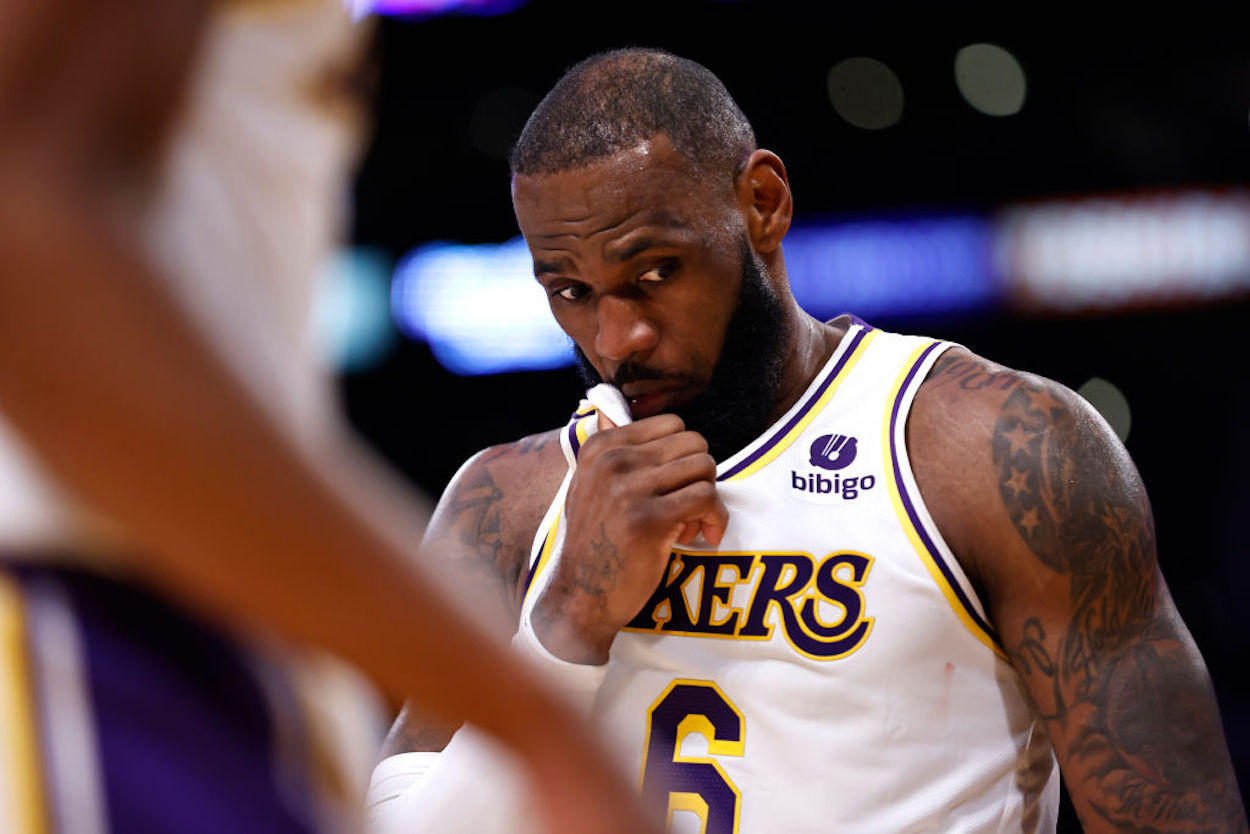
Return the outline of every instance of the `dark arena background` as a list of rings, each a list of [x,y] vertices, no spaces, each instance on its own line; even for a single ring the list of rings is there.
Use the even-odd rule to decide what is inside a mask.
[[[1250,605],[1250,562],[1241,525],[1250,511],[1247,358],[1250,262],[1250,48],[1226,7],[1020,4],[857,4],[784,0],[511,1],[426,14],[382,19],[376,33],[376,126],[356,182],[352,247],[326,280],[339,308],[357,312],[330,325],[345,404],[354,426],[414,483],[436,496],[463,460],[484,446],[561,425],[581,395],[574,373],[556,357],[528,359],[546,302],[516,247],[499,246],[519,234],[511,210],[506,152],[529,111],[566,66],[595,51],[627,45],[659,46],[702,62],[722,78],[756,128],[758,141],[785,160],[796,201],[798,235],[786,247],[797,295],[816,316],[853,311],[879,326],[949,338],[1004,364],[1048,376],[1084,393],[1125,439],[1152,497],[1163,574],[1211,670],[1244,796],[1250,793],[1250,631],[1236,616]],[[485,345],[485,364],[475,365],[460,337]],[[1067,809],[1060,830],[1079,830]]]

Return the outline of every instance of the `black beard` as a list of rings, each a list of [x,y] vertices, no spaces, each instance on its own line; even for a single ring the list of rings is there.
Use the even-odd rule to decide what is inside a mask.
[[[724,344],[707,387],[695,399],[673,411],[683,419],[687,429],[698,432],[707,440],[712,457],[719,462],[738,452],[768,428],[778,394],[787,345],[783,337],[784,307],[767,281],[763,266],[744,238],[741,242],[742,276],[737,305],[727,327]],[[579,347],[574,345],[578,373],[587,388],[604,381]],[[637,373],[624,365],[618,375],[627,378],[645,378],[647,372]]]

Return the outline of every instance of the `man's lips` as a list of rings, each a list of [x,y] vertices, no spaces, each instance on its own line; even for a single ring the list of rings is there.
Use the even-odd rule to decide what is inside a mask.
[[[631,417],[635,420],[639,420],[665,412],[671,400],[671,396],[663,393],[641,395],[629,400]]]
[[[683,398],[682,394],[687,389],[683,383],[657,380],[627,383],[619,388],[628,401],[633,419],[638,420],[670,410],[671,406]]]

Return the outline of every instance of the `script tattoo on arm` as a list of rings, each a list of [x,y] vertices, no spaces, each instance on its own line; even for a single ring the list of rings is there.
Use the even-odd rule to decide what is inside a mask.
[[[440,501],[427,535],[427,551],[441,569],[449,573],[457,584],[468,588],[468,603],[476,609],[484,603],[507,614],[508,621],[514,624],[519,613],[519,596],[527,566],[529,541],[532,532],[526,519],[518,520],[518,507],[528,507],[542,491],[539,487],[523,495],[517,486],[517,460],[519,456],[536,456],[550,438],[537,436],[486,450],[470,461],[455,478]],[[523,467],[538,466],[527,461]],[[528,483],[534,484],[532,475]]]
[[[1004,634],[1007,648],[1036,700],[1061,758],[1065,778],[1087,831],[1246,831],[1245,813],[1225,750],[1218,712],[1204,665],[1173,607],[1157,570],[1153,519],[1145,492],[1126,454],[1088,416],[1045,387],[1024,382],[1006,394],[993,429],[992,454],[1001,501],[1019,537],[1042,566],[1041,575],[1058,580],[1068,596],[1063,606],[1024,613],[1017,634]]]
[[[556,435],[555,431],[486,449],[468,461],[446,489],[433,515],[422,550],[426,563],[447,580],[447,590],[489,630],[497,630],[502,638],[515,630],[532,534],[554,490],[559,471],[552,471],[540,455]],[[409,751],[442,750],[457,728],[408,701],[395,722],[382,748],[383,757]],[[564,461],[557,447],[558,462]]]
[[[551,433],[544,433],[542,434],[528,436],[518,441],[512,445],[512,451],[520,455],[526,455],[542,451],[553,440],[555,435]]]
[[[476,557],[472,560],[476,567],[487,572],[489,576],[515,580],[520,565],[513,559],[509,559],[501,535],[501,506],[505,494],[496,484],[488,468],[483,466],[474,469],[448,498],[447,512],[452,521],[448,534],[454,535],[462,547],[457,553]]]
[[[1007,391],[1023,383],[1023,375],[1010,369],[997,366],[990,366],[982,360],[969,354],[965,350],[957,348],[946,352],[936,361],[926,376],[925,386],[930,389],[954,386],[966,391]]]

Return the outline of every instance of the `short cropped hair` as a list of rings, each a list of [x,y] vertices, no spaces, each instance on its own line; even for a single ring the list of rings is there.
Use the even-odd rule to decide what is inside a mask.
[[[576,64],[565,73],[532,113],[511,153],[510,163],[513,175],[545,175],[583,167],[634,147],[662,133],[699,174],[715,176],[727,171],[732,178],[744,158],[757,146],[752,126],[719,79],[703,65],[661,50],[630,48],[598,53]]]

